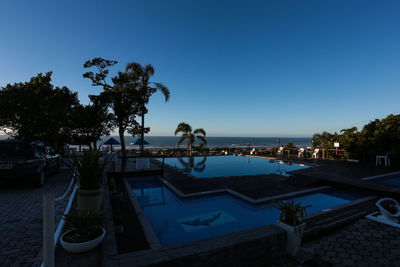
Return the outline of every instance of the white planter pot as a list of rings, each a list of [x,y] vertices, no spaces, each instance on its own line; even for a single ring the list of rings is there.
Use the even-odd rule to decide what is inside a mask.
[[[303,223],[295,227],[292,226],[279,221],[276,224],[278,227],[287,232],[287,251],[288,255],[293,256],[297,255],[298,251],[300,247],[306,223]]]
[[[93,249],[99,245],[103,240],[107,231],[103,228],[101,228],[102,230],[102,234],[98,237],[95,239],[86,242],[80,243],[73,243],[67,242],[63,240],[64,236],[71,231],[68,231],[63,234],[60,239],[60,243],[63,248],[67,251],[73,253],[81,253],[86,252]]]
[[[93,208],[99,210],[100,210],[103,198],[103,187],[99,188],[101,189],[90,190],[86,190],[78,189],[77,198],[77,203],[78,209],[84,209]]]

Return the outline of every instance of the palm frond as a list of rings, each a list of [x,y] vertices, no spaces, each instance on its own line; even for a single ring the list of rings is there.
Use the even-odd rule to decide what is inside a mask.
[[[177,127],[175,131],[175,135],[177,135],[179,132],[186,133],[186,134],[192,131],[192,129],[190,125],[184,122],[181,122]]]
[[[205,138],[203,137],[205,136],[197,135],[196,137],[201,140],[201,143],[203,146],[207,145],[207,142]]]
[[[154,82],[153,84],[154,84],[157,90],[161,91],[165,98],[165,102],[167,102],[168,101],[170,96],[170,92],[169,90],[166,86],[161,83]]]
[[[152,65],[151,64],[147,64],[147,65],[143,67],[143,73],[146,77],[150,77],[154,75],[154,69]]]
[[[132,63],[128,63],[125,69],[126,72],[131,72],[135,73],[140,76],[143,74],[143,68],[141,64],[136,62],[130,62]]]
[[[193,133],[197,135],[198,134],[200,134],[204,136],[205,138],[206,134],[206,133],[204,129],[202,128],[197,128],[199,129],[195,129]]]
[[[178,148],[182,142],[187,138],[190,137],[185,133],[183,134],[182,135],[178,141],[177,146]]]

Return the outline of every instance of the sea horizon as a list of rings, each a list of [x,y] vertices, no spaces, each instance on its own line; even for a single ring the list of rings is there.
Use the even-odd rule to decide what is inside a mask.
[[[264,147],[283,146],[290,142],[292,142],[295,146],[300,147],[304,147],[311,146],[311,137],[234,137],[212,136],[206,137],[207,143],[207,147],[239,147]],[[175,148],[180,137],[181,136],[145,136],[145,140],[150,144],[144,146],[146,148]],[[138,145],[131,145],[139,138],[137,137],[129,136],[125,136],[125,142],[127,148],[138,148]],[[99,144],[106,141],[112,137],[119,141],[120,141],[119,136],[112,135],[110,136],[103,136],[99,142]],[[185,147],[186,141],[181,144],[181,147]]]
[[[297,147],[304,147],[311,146],[311,137],[252,137],[250,136],[244,137],[214,136],[206,136],[207,146],[211,148],[216,147],[264,147],[283,146],[290,142],[292,142]],[[145,136],[145,140],[149,143],[145,148],[176,148],[180,136]],[[127,148],[138,148],[138,145],[131,145],[140,137],[136,137],[125,135],[124,137]],[[120,139],[118,135],[112,135],[108,136],[102,136],[96,145],[100,145],[112,137],[120,142]],[[0,135],[0,140],[8,139],[8,135]],[[183,148],[186,144],[185,140],[181,145]],[[119,147],[118,145],[113,147]]]

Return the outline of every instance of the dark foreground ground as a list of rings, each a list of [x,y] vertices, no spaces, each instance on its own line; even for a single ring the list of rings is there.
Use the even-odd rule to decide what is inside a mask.
[[[64,171],[59,174],[54,174],[47,177],[46,183],[42,188],[37,188],[21,182],[11,183],[0,183],[0,266],[39,266],[42,260],[42,242],[43,230],[42,221],[42,200],[44,195],[48,193],[52,193],[56,196],[62,195],[68,187],[71,177],[71,171]],[[68,198],[56,205],[57,223],[65,209]]]

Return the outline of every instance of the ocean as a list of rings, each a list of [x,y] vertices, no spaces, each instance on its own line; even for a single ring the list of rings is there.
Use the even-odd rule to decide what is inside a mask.
[[[277,146],[278,142],[276,137],[206,137],[207,147],[213,148],[214,147],[248,147],[249,145],[252,147],[268,147]],[[145,148],[175,148],[180,137],[178,136],[145,136],[145,140],[150,144],[145,146]],[[287,137],[281,137],[279,145],[285,145],[290,142],[293,142],[294,145],[298,147],[304,147],[311,146],[310,142],[311,138]],[[125,140],[127,148],[138,148],[138,145],[130,145],[139,137],[125,136]],[[110,136],[106,137],[102,137],[101,142],[105,142]],[[116,140],[120,141],[119,136],[113,136]],[[186,142],[181,144],[181,148],[185,146]]]
[[[252,147],[267,147],[278,146],[277,137],[206,137],[207,143],[207,147],[213,148],[214,147],[248,147],[249,145]],[[145,136],[145,140],[150,144],[145,146],[145,148],[175,148],[179,139],[179,136]],[[293,142],[294,145],[298,147],[304,147],[311,146],[310,142],[311,138],[288,137],[281,137],[279,145],[285,145],[289,142]],[[127,148],[138,148],[138,145],[130,145],[139,137],[125,136],[125,140]],[[98,142],[98,146],[99,145],[109,139],[112,136],[105,136]],[[0,140],[8,137],[5,135],[0,135]],[[120,141],[119,136],[113,136],[116,140]],[[183,147],[186,145],[186,141],[180,146]]]

